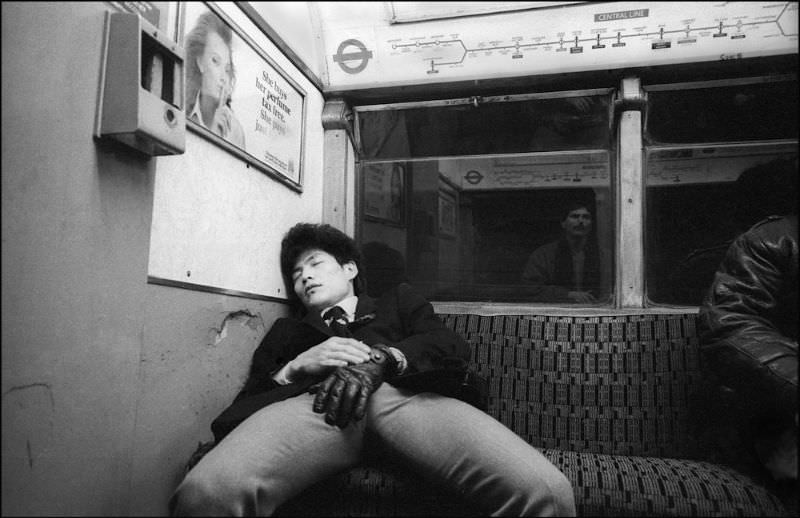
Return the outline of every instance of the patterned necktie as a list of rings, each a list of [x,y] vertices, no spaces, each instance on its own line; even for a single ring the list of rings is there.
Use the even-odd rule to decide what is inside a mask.
[[[330,321],[328,324],[333,331],[335,335],[343,337],[351,337],[353,336],[347,326],[347,321],[344,310],[338,306],[334,306],[323,315],[323,319],[326,321]]]

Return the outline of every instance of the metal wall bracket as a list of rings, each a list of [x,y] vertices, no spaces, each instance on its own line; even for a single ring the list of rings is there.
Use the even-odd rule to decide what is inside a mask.
[[[324,130],[346,130],[352,141],[354,136],[353,125],[354,115],[349,105],[343,99],[332,99],[325,102],[322,112],[322,125]]]
[[[639,78],[624,78],[621,83],[620,87],[613,101],[615,117],[618,121],[619,114],[626,111],[633,111],[646,112],[647,102],[647,95],[641,88]]]

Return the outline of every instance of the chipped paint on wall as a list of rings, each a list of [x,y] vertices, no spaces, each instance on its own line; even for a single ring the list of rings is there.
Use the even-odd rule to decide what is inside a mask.
[[[264,324],[263,320],[259,314],[254,314],[250,311],[246,309],[242,309],[226,314],[219,328],[213,328],[216,334],[214,340],[214,345],[218,345],[221,341],[227,337],[228,333],[228,325],[232,322],[241,322],[252,330],[257,330],[260,328],[264,328]]]

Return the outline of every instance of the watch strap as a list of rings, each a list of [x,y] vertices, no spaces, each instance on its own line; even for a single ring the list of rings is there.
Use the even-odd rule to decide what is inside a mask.
[[[392,352],[389,347],[382,344],[373,346],[370,355],[370,361],[377,364],[383,364],[387,366],[385,372],[387,376],[393,376],[399,374],[399,363],[396,357]]]

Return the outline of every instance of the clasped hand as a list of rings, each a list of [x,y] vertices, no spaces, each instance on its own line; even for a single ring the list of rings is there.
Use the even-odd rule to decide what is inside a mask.
[[[294,381],[305,376],[314,376],[329,373],[333,368],[362,363],[369,360],[370,347],[363,343],[352,338],[336,337],[331,337],[323,342],[303,352],[289,363],[287,375]]]
[[[338,368],[323,381],[311,387],[310,392],[316,394],[313,404],[313,411],[317,413],[325,413],[325,423],[342,428],[346,427],[349,422],[361,420],[365,416],[367,402],[372,393],[379,387],[384,380],[386,365],[370,362],[361,363]]]

